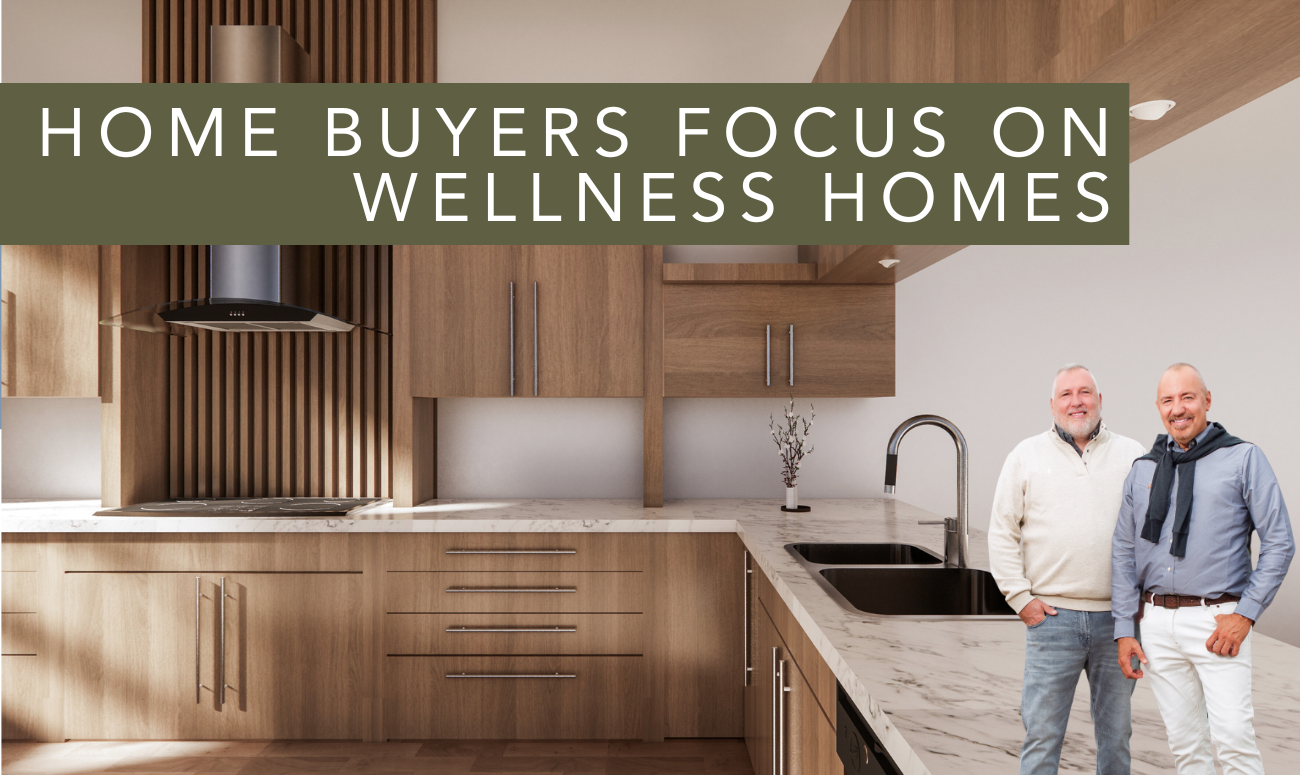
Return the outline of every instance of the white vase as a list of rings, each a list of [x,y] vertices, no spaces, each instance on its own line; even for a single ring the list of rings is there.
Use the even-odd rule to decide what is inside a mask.
[[[786,487],[786,508],[792,510],[798,506],[797,486]]]

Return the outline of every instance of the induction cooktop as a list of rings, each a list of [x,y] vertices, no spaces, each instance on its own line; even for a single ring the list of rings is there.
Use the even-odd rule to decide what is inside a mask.
[[[380,502],[378,498],[336,498],[273,497],[269,498],[233,498],[175,499],[138,504],[96,512],[96,516],[229,516],[252,517],[346,517]]]

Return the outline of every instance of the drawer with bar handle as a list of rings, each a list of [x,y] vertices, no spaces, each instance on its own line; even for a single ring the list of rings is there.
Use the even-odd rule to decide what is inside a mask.
[[[570,612],[593,613],[639,613],[645,610],[645,573],[635,572],[391,572],[387,573],[387,613],[426,613],[449,612],[484,613],[551,613]]]
[[[390,739],[617,739],[642,738],[647,722],[645,660],[640,656],[414,657],[386,657],[386,736]]]
[[[388,614],[385,625],[386,654],[391,655],[508,655],[512,654],[551,655],[639,655],[643,653],[644,614],[552,614],[548,613],[520,614],[432,614]]]
[[[402,571],[641,571],[648,567],[648,542],[645,535],[632,533],[439,533],[421,535],[387,536],[386,557],[389,570]]]

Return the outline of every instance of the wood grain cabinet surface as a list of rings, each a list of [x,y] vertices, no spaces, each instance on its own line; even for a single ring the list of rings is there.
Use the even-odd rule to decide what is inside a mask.
[[[529,246],[402,246],[411,258],[411,390],[418,397],[449,397],[453,396],[630,397],[643,395],[643,246]]]
[[[193,573],[74,573],[65,580],[64,735],[72,739],[345,739],[361,737],[358,671],[363,661],[361,574],[221,574],[197,571]]]
[[[844,769],[836,753],[835,714],[835,679],[828,667],[761,571],[756,570],[751,596],[753,677],[746,691],[745,738],[756,775],[840,775]]]
[[[795,395],[801,397],[877,397],[894,395],[894,290],[892,285],[670,284],[664,287],[664,362],[665,396],[758,397]]]
[[[99,375],[100,303],[99,248],[95,245],[0,245],[3,312],[0,316],[3,357],[3,395],[7,397],[91,397],[100,396]]]
[[[753,716],[754,726],[746,729],[746,740],[756,775],[840,775],[844,767],[838,758],[834,725],[821,706],[810,684],[765,608],[760,605],[755,622],[755,648],[757,655],[753,693],[755,708]]]
[[[69,534],[4,537],[4,734],[7,739],[387,739],[440,737],[636,739],[675,737],[737,737],[744,733],[743,545],[734,534],[494,533],[390,536],[321,534]]]

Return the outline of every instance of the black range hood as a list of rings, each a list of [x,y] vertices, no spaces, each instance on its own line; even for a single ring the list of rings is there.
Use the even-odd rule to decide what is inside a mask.
[[[277,245],[213,245],[210,249],[209,297],[203,304],[181,305],[158,313],[165,323],[226,332],[312,332],[343,333],[353,330],[354,324],[299,304],[308,301],[310,281],[291,250],[283,250]]]
[[[173,301],[134,310],[105,320],[101,324],[184,337],[197,328],[221,332],[267,332],[346,333],[358,327],[384,334],[388,332],[355,323],[320,311],[325,306],[322,285],[323,266],[319,256],[302,255],[311,251],[297,246],[259,245],[214,245],[210,247],[208,297]]]

